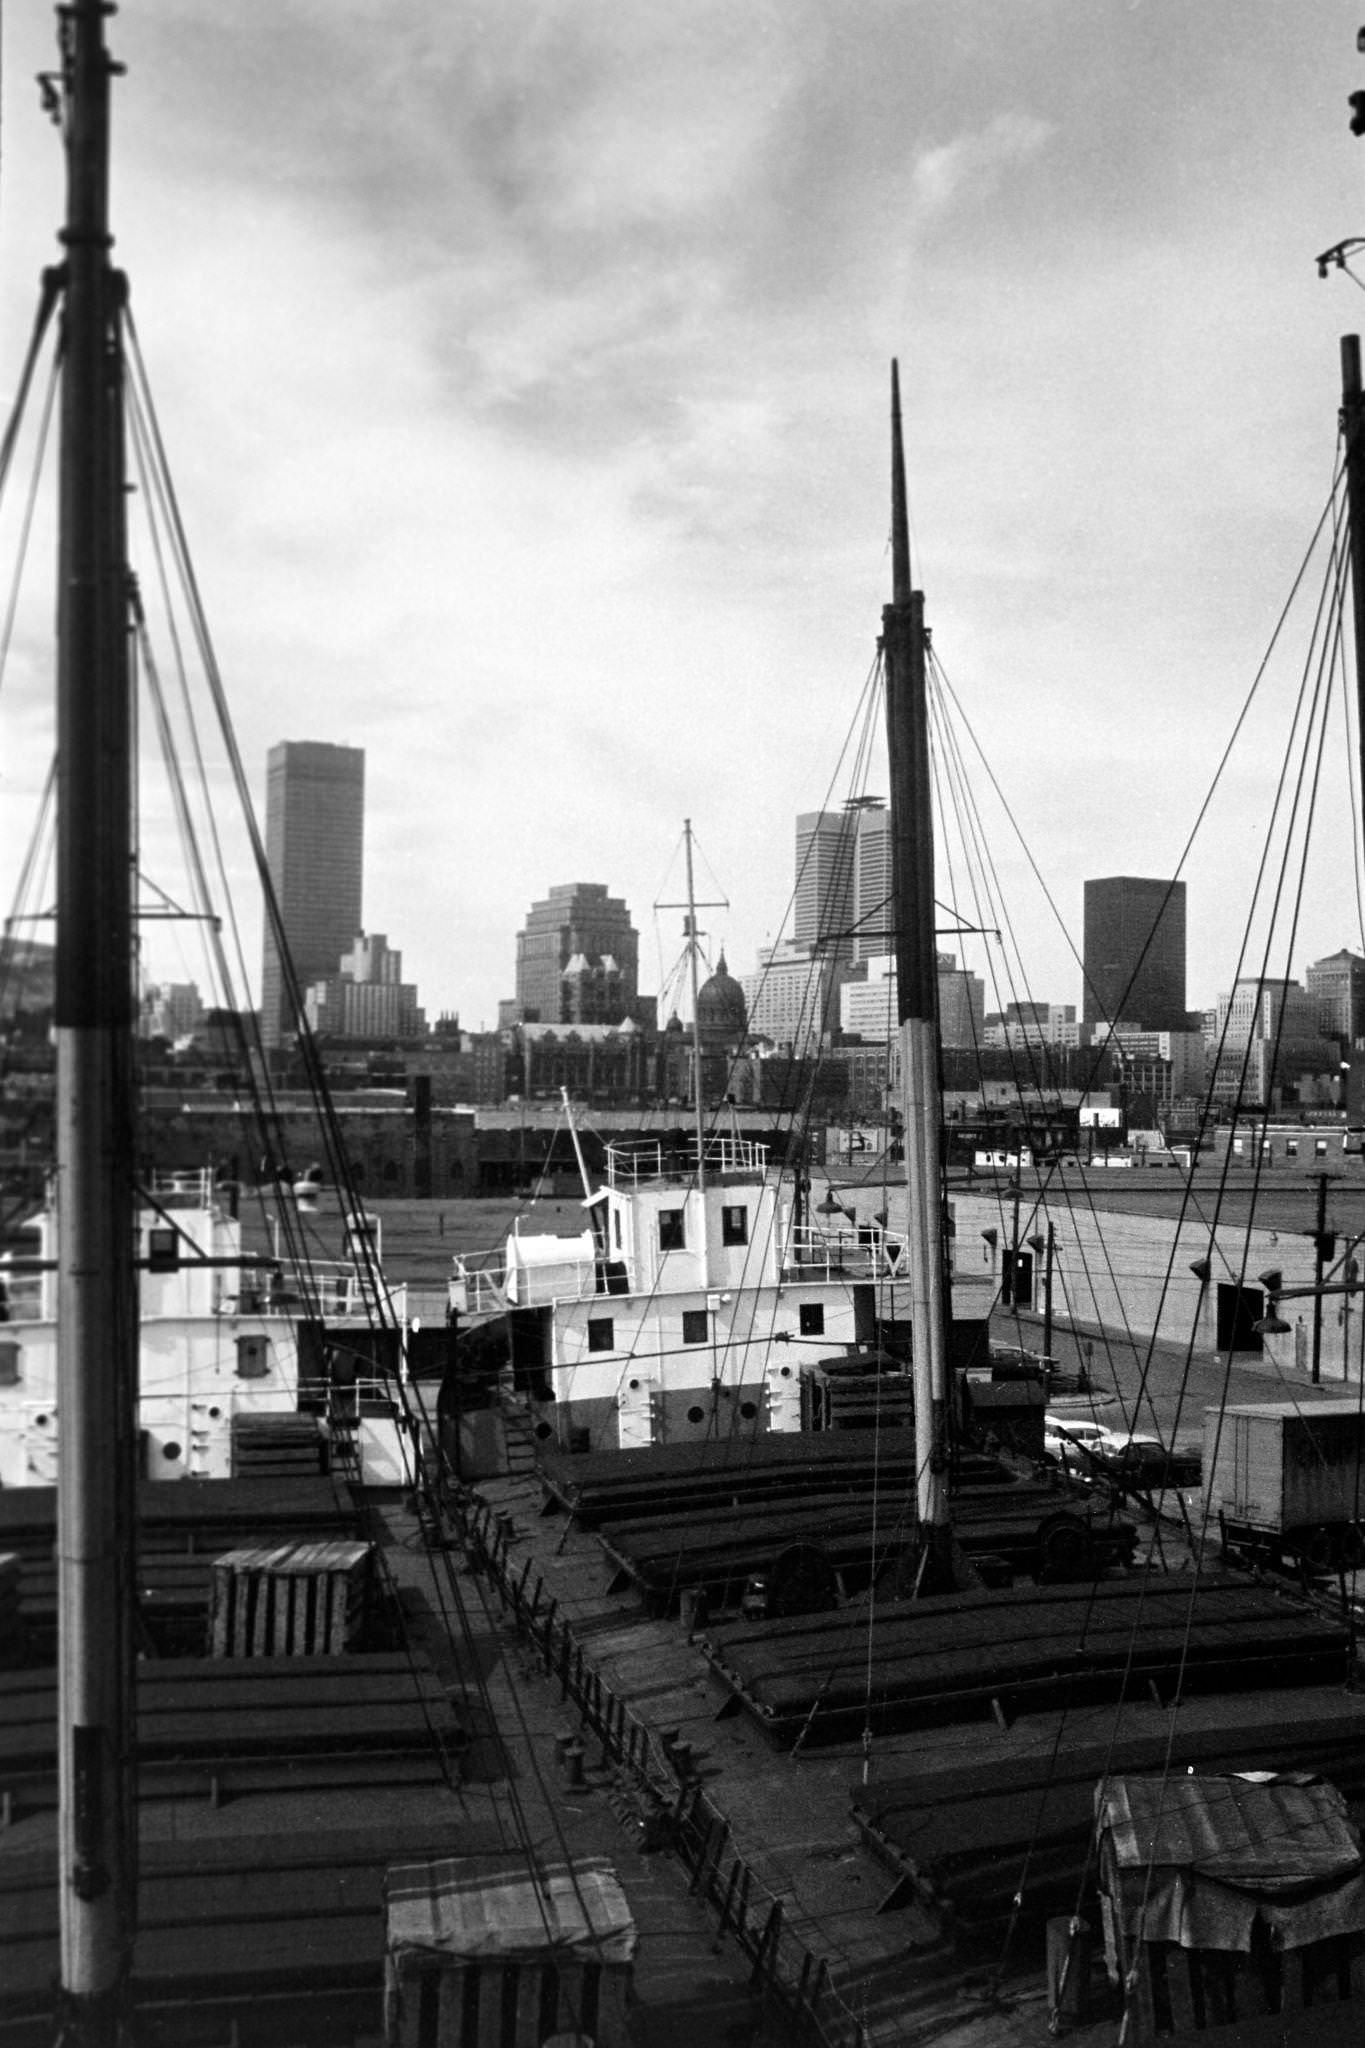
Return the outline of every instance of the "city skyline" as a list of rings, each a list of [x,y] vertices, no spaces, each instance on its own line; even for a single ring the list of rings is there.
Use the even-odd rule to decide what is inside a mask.
[[[937,650],[1080,948],[1072,878],[1090,872],[1179,873],[1189,886],[1191,1000],[1205,1006],[1232,977],[1250,819],[1269,813],[1287,716],[1257,709],[1202,841],[1182,866],[1186,838],[1320,510],[1334,445],[1338,334],[1359,324],[1352,283],[1313,261],[1365,215],[1346,95],[1363,80],[1352,9],[1146,4],[1023,10],[999,0],[849,11],[818,0],[748,17],[704,0],[682,17],[552,1],[492,35],[477,10],[411,16],[243,3],[223,17],[129,10],[115,19],[114,222],[243,758],[261,762],[286,700],[300,729],[342,730],[370,753],[368,918],[397,936],[429,1010],[491,1022],[506,991],[505,936],[547,873],[607,873],[647,926],[681,817],[690,816],[734,909],[711,943],[746,963],[784,924],[791,816],[842,805],[829,776],[856,713],[886,590],[886,366],[901,357],[915,565]],[[0,295],[9,383],[60,217],[61,154],[30,81],[53,62],[51,22],[40,10],[6,20],[7,260]],[[51,752],[46,597],[18,615],[3,706],[0,868],[16,876]],[[999,859],[1033,992],[1071,1000],[1079,986],[1066,944],[1005,825]],[[1297,960],[1361,944],[1341,835],[1306,894]],[[248,959],[260,960],[259,895],[244,849],[228,852]],[[144,867],[175,898],[171,806],[149,809]],[[1340,747],[1320,808],[1349,821],[1347,747]],[[156,930],[152,973],[187,978]]]

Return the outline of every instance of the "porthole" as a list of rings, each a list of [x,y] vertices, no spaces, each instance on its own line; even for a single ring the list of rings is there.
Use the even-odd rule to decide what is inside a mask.
[[[754,1419],[758,1412],[756,1404],[751,1401],[745,1401],[740,1404],[739,1413],[741,1418],[745,1420]]]
[[[47,1414],[37,1414],[34,1418],[34,1425],[39,1428],[44,1428],[48,1426],[50,1418]]]
[[[214,1405],[209,1408],[208,1415],[211,1420],[216,1420],[221,1418],[222,1411],[219,1406]]]
[[[630,1391],[638,1391],[640,1386],[640,1381],[633,1377],[628,1383]]]
[[[705,1419],[705,1409],[695,1403],[686,1410],[687,1420],[694,1425],[702,1423]]]
[[[553,1434],[552,1426],[548,1422],[542,1421],[536,1424],[534,1432],[535,1437],[542,1442]]]
[[[788,1365],[782,1365],[779,1370],[779,1376],[785,1379],[791,1376],[792,1368]]]
[[[174,1441],[167,1441],[162,1448],[163,1458],[169,1462],[178,1461],[182,1455],[181,1445]]]

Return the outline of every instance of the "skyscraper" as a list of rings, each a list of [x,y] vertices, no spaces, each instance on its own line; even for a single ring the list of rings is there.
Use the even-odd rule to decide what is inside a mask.
[[[890,814],[885,804],[875,799],[862,804],[856,814],[853,881],[853,959],[855,963],[894,954],[894,909],[892,901],[892,847]]]
[[[266,845],[268,864],[281,914],[285,938],[301,994],[309,984],[337,973],[340,960],[362,929],[364,806],[364,750],[323,742],[281,742],[269,751],[267,766]],[[275,938],[267,920],[262,977],[262,1033],[267,1048],[291,1039],[295,1026]]]
[[[580,883],[552,886],[547,898],[532,904],[523,930],[517,935],[515,1021],[550,1023],[620,1023],[638,1009],[638,939],[625,900],[610,896],[605,885]]]
[[[1113,877],[1084,881],[1084,965],[1083,1018],[1085,1023],[1125,1021],[1153,1030],[1183,1031],[1186,1027],[1186,906],[1184,882],[1132,877]]]
[[[1365,1033],[1365,958],[1344,949],[1314,963],[1305,972],[1305,988],[1320,1004],[1321,1027],[1325,1034],[1338,1038],[1349,1050]]]
[[[851,957],[854,914],[854,853],[857,840],[858,818],[856,812],[818,812],[797,815],[795,842],[796,871],[793,910],[792,939],[795,945],[808,947],[826,944],[834,956],[846,960]]]

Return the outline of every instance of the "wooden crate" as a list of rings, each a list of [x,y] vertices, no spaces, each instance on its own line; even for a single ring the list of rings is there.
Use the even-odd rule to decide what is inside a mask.
[[[447,2048],[450,2043],[496,2043],[498,2048],[539,2048],[552,2034],[584,2035],[600,2048],[625,2048],[636,1929],[614,1871],[605,1858],[586,1858],[532,1872],[525,1864],[490,1866],[486,1860],[469,1857],[390,1866],[386,1879],[387,1929],[384,2036],[388,2048]]]
[[[365,1626],[371,1570],[371,1545],[362,1542],[326,1541],[237,1549],[223,1554],[213,1562],[210,1604],[209,1647],[213,1657],[277,1656],[335,1654],[355,1646]]]

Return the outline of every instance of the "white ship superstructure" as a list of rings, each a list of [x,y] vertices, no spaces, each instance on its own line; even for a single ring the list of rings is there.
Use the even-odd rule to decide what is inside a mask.
[[[335,1391],[324,1358],[349,1328],[367,1332],[382,1320],[402,1320],[402,1298],[373,1313],[376,1291],[385,1292],[374,1259],[312,1260],[303,1268],[282,1255],[249,1253],[230,1192],[215,1186],[211,1172],[161,1175],[146,1190],[137,1217],[140,1472],[151,1480],[230,1477],[234,1417],[295,1413],[311,1370],[319,1411],[335,1410]],[[51,1202],[20,1227],[0,1265],[0,1485],[5,1488],[57,1483],[57,1207]],[[371,1476],[383,1484],[396,1447],[385,1391],[372,1375],[347,1373],[347,1398],[354,1420],[347,1439]],[[325,1331],[326,1340],[306,1364],[301,1359],[301,1327]]]
[[[538,1406],[537,1430],[568,1448],[622,1449],[722,1435],[801,1429],[803,1371],[827,1360],[868,1355],[888,1330],[908,1325],[909,1293],[904,1245],[879,1224],[857,1225],[830,1200],[811,1215],[808,1188],[769,1167],[767,1148],[741,1137],[706,1137],[698,1173],[698,1140],[640,1141],[607,1147],[605,1185],[585,1202],[590,1227],[571,1237],[511,1235],[496,1261],[456,1260],[451,1302],[459,1317],[504,1313],[511,1321],[516,1378]]]

